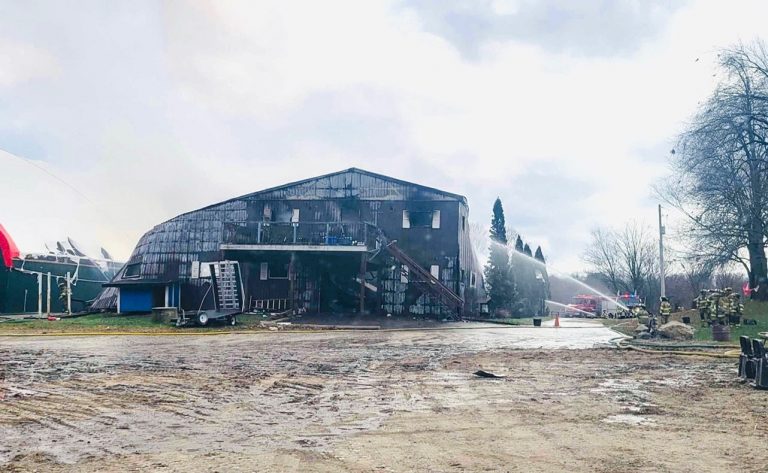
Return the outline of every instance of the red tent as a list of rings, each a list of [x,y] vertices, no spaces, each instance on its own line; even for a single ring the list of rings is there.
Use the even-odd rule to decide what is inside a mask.
[[[12,259],[20,255],[18,248],[10,235],[0,223],[0,253],[2,253],[3,264],[8,268],[12,268],[13,264]]]

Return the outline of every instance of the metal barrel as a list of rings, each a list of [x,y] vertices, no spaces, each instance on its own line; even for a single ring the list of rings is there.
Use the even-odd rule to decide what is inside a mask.
[[[730,326],[726,325],[712,324],[712,339],[715,341],[730,341]]]

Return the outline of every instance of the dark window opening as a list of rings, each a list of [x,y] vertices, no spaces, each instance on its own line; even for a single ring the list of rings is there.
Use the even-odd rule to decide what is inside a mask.
[[[466,228],[466,217],[464,216],[462,216],[462,230],[463,232]]]
[[[269,279],[288,279],[288,264],[277,263],[273,263],[268,265],[269,271]]]
[[[141,263],[133,263],[127,265],[124,273],[123,278],[139,278],[141,271]]]
[[[429,228],[432,227],[433,211],[410,211],[409,214],[410,228],[421,227],[425,227]]]

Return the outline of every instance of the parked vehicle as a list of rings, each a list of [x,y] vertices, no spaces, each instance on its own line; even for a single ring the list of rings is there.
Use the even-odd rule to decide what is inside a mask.
[[[579,295],[575,296],[565,313],[565,317],[608,318],[627,318],[632,317],[631,308],[637,305],[641,305],[642,301],[635,295],[625,294],[617,296],[615,299],[609,299],[603,296],[595,295]]]

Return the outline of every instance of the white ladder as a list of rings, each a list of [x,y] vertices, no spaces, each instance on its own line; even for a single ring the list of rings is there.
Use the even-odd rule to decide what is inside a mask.
[[[239,263],[235,261],[222,261],[211,263],[211,273],[213,281],[216,304],[219,311],[234,310],[242,311],[242,281],[240,272]]]

